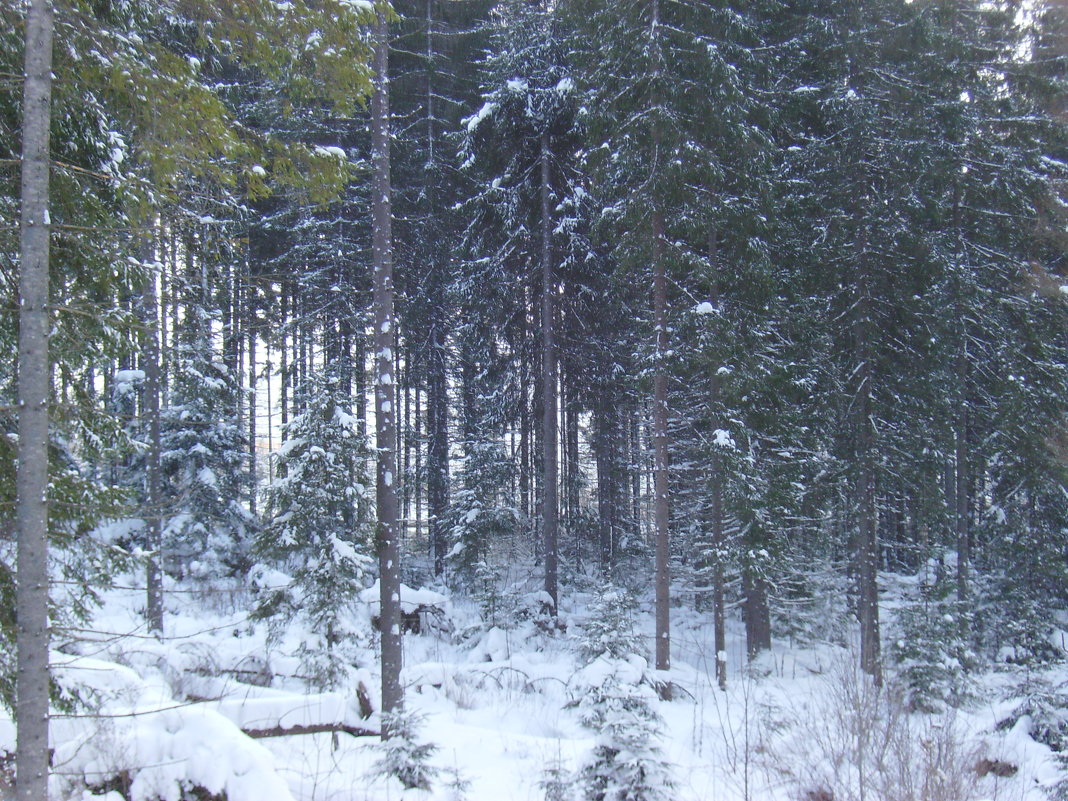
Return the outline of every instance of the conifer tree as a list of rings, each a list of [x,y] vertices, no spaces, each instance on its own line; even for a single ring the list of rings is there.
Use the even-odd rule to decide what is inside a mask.
[[[351,397],[334,370],[315,375],[303,388],[302,411],[288,422],[277,458],[278,477],[266,490],[270,519],[256,538],[257,559],[291,576],[288,586],[262,588],[256,614],[281,631],[295,618],[305,623],[313,639],[302,645],[302,659],[322,686],[337,686],[345,677],[345,647],[359,635],[350,628],[358,595],[373,571],[373,501],[367,468],[370,452],[351,409]]]
[[[178,345],[175,369],[171,378],[170,403],[161,412],[161,470],[167,482],[165,489],[167,517],[163,532],[164,566],[177,576],[205,579],[242,574],[248,569],[251,541],[256,525],[247,508],[247,444],[243,428],[236,417],[238,382],[210,339],[211,317],[204,303],[194,299],[187,306],[189,337]]]

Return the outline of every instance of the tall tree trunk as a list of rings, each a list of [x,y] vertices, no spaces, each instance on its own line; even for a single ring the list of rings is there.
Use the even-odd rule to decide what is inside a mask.
[[[669,508],[667,374],[665,361],[668,344],[667,321],[666,269],[663,244],[664,232],[661,210],[657,208],[653,212],[654,268],[654,314],[657,344],[656,366],[654,376],[654,402],[653,417],[654,459],[655,585],[656,608],[655,615],[655,657],[657,670],[670,670],[670,635]]]
[[[521,315],[521,340],[523,346],[519,355],[520,362],[519,381],[519,420],[520,424],[519,437],[519,486],[520,508],[525,516],[532,515],[531,498],[531,484],[530,429],[532,424],[529,385],[530,370],[528,364],[528,349],[526,345],[528,333],[527,328],[526,315]]]
[[[963,249],[961,223],[961,202],[959,181],[954,181],[953,220],[956,235],[953,284],[956,328],[955,380],[958,399],[954,423],[955,455],[955,491],[954,516],[957,552],[957,577],[958,599],[963,603],[969,596],[971,553],[971,473],[969,467],[968,429],[969,425],[968,398],[969,369],[967,317],[964,304]]]
[[[447,548],[446,516],[449,500],[448,383],[444,326],[436,313],[430,334],[428,372],[428,395],[427,400],[428,420],[427,485],[429,536],[432,543],[435,575],[440,576],[444,571]]]
[[[716,655],[716,677],[719,688],[725,691],[727,684],[727,672],[725,626],[725,581],[723,564],[726,551],[726,543],[723,495],[725,481],[723,461],[718,444],[714,444],[711,461],[710,492],[711,500],[713,556],[712,562],[713,580],[713,614],[714,644]],[[713,272],[710,301],[715,309],[720,305],[719,257],[718,244],[719,238],[718,231],[714,226],[709,233],[709,258]],[[721,397],[721,375],[717,365],[711,376],[710,405],[713,410],[713,425],[718,429],[724,427],[720,413]]]
[[[249,508],[252,515],[257,516],[257,498],[258,482],[257,459],[257,331],[254,322],[254,311],[251,304],[251,293],[245,307],[248,318],[246,327],[248,336],[247,348],[248,360],[248,425],[249,447]]]
[[[48,312],[50,243],[49,182],[53,15],[52,3],[47,0],[32,0],[26,17],[25,70],[22,132],[23,140],[21,186],[18,384],[18,462],[16,484],[17,579],[16,598],[17,636],[16,723],[17,730],[16,793],[20,801],[48,801],[49,730],[48,515],[47,501],[49,426],[49,316]]]
[[[548,133],[541,137],[541,228],[542,292],[542,324],[543,466],[542,510],[544,553],[544,588],[551,598],[555,615],[558,602],[558,488],[556,352],[554,340],[554,301],[555,278],[551,259],[550,156]]]
[[[597,481],[598,535],[601,570],[608,576],[614,563],[615,523],[618,512],[618,500],[616,488],[618,480],[618,470],[615,461],[615,449],[618,432],[618,411],[606,387],[600,387],[594,411],[594,431],[593,448],[596,461]]]
[[[148,272],[143,288],[142,301],[143,328],[142,359],[145,375],[143,394],[144,399],[142,412],[147,423],[148,452],[146,456],[146,491],[145,504],[147,511],[146,549],[148,556],[146,568],[147,574],[146,620],[150,631],[158,635],[163,634],[163,591],[160,565],[162,557],[161,440],[160,423],[160,356],[156,282],[157,266],[145,265]],[[146,248],[146,263],[151,259],[151,248]]]
[[[566,392],[567,406],[565,433],[563,440],[567,465],[567,518],[572,540],[575,536],[575,524],[580,508],[579,428],[578,424],[580,413],[578,397],[574,380],[570,370],[566,374],[568,387]]]
[[[746,633],[747,656],[750,660],[771,647],[770,609],[768,603],[767,580],[757,571],[747,568],[743,572],[743,610]]]
[[[655,597],[655,666],[657,670],[670,670],[670,637],[669,504],[667,371],[665,362],[668,348],[667,313],[667,288],[664,220],[658,192],[658,172],[662,145],[660,83],[662,76],[660,42],[659,0],[651,0],[650,36],[653,53],[652,147],[650,184],[654,195],[652,206],[652,247],[654,278],[654,320],[656,332],[656,358],[654,377],[653,433],[654,447]]]
[[[279,387],[280,395],[280,419],[283,441],[286,437],[286,430],[289,419],[289,396],[288,389],[290,369],[289,364],[289,346],[287,340],[288,333],[291,329],[290,323],[292,318],[289,312],[287,284],[283,281],[280,287],[280,312],[281,318],[279,327],[280,335],[279,347],[280,369]]]
[[[402,638],[400,626],[400,578],[398,536],[398,502],[395,484],[397,467],[397,420],[394,353],[394,305],[390,163],[390,129],[388,61],[389,33],[386,8],[379,5],[374,32],[374,65],[376,86],[372,99],[373,192],[372,207],[372,253],[374,272],[375,349],[376,371],[375,392],[378,459],[377,472],[378,552],[380,578],[381,692],[382,711],[388,713],[400,709],[403,703],[400,675],[402,664]],[[388,723],[382,726],[383,740],[390,736]]]
[[[878,570],[878,546],[875,457],[876,444],[873,428],[873,381],[870,346],[875,333],[874,329],[871,290],[866,262],[867,232],[863,229],[858,238],[858,260],[855,338],[855,373],[857,384],[854,402],[857,470],[856,501],[858,524],[857,558],[858,592],[858,614],[861,631],[861,669],[872,676],[877,686],[882,684],[880,633],[877,578]]]

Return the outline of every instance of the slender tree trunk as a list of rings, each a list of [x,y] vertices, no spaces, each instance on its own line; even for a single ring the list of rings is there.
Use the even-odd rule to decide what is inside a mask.
[[[400,579],[398,537],[398,502],[395,484],[397,465],[397,421],[394,348],[394,305],[390,160],[390,123],[388,66],[389,32],[385,8],[379,5],[374,32],[374,63],[376,86],[372,99],[373,193],[372,203],[373,229],[372,255],[374,271],[375,349],[376,372],[375,389],[377,449],[378,553],[380,577],[382,681],[381,694],[382,711],[388,713],[400,709],[403,704],[403,692],[400,683],[402,660],[402,637],[400,627]],[[389,725],[382,726],[383,740],[389,737]]]
[[[289,314],[287,286],[284,281],[280,287],[280,313],[281,317],[280,326],[279,356],[280,360],[280,378],[279,382],[280,394],[280,419],[283,441],[286,435],[285,430],[288,424],[289,416],[289,399],[288,386],[290,369],[289,364],[289,351],[287,339],[287,333],[290,329],[291,316]]]
[[[954,290],[956,333],[955,377],[958,400],[954,424],[955,452],[955,505],[954,513],[957,554],[957,577],[958,599],[962,602],[966,601],[969,595],[971,552],[971,474],[969,467],[968,429],[969,425],[968,402],[969,365],[968,346],[968,326],[964,303],[964,279],[960,273],[965,269],[962,260],[961,202],[959,181],[954,183],[953,222],[956,234]]]
[[[573,539],[575,535],[575,523],[580,507],[579,425],[578,425],[580,409],[574,379],[568,370],[568,388],[566,394],[567,411],[564,441],[567,470],[567,519]]]
[[[668,346],[667,317],[666,273],[663,242],[664,238],[663,220],[659,208],[653,211],[654,267],[654,313],[657,343],[657,358],[654,376],[654,405],[653,414],[655,467],[654,472],[655,568],[656,622],[656,670],[670,670],[670,637],[669,508],[667,374],[664,362]]]
[[[858,520],[857,563],[858,575],[858,613],[861,631],[861,669],[872,676],[877,686],[882,684],[880,630],[878,600],[878,545],[875,458],[875,441],[872,416],[873,380],[870,347],[874,335],[869,280],[866,264],[866,230],[858,238],[858,297],[855,304],[857,319],[855,334],[857,391],[855,396],[857,451],[857,469],[856,504]]]
[[[414,398],[415,407],[413,416],[415,429],[414,434],[414,472],[413,479],[414,537],[416,542],[421,542],[422,536],[423,463],[422,450],[423,444],[421,391],[417,385]]]
[[[253,318],[254,313],[250,302],[245,304],[248,317],[247,328],[248,340],[247,344],[248,364],[248,425],[249,447],[249,508],[252,515],[256,517],[257,509],[258,473],[257,466],[257,333]]]
[[[544,555],[544,588],[551,598],[555,615],[558,602],[558,493],[556,352],[554,340],[554,300],[555,282],[551,249],[551,231],[549,142],[547,133],[541,137],[541,193],[542,323],[543,467],[542,508]]]
[[[747,656],[751,660],[771,647],[770,609],[768,603],[767,582],[758,572],[747,568],[743,573],[743,605],[746,633]]]
[[[17,636],[16,723],[17,730],[16,791],[19,801],[48,801],[49,719],[48,525],[49,359],[48,351],[49,319],[48,311],[50,242],[49,185],[53,15],[52,2],[33,0],[27,12],[26,31],[20,235],[20,282],[18,374],[19,435],[16,486],[17,577],[16,600]]]
[[[142,297],[143,331],[142,357],[145,375],[143,413],[146,422],[149,448],[146,457],[146,528],[147,574],[146,620],[150,631],[160,636],[163,632],[163,591],[160,565],[162,558],[162,505],[161,490],[160,373],[159,329],[156,287],[156,267],[150,266],[144,285]],[[145,248],[149,256],[145,261],[151,259],[151,248]]]
[[[446,355],[443,326],[436,313],[430,335],[428,373],[428,395],[427,399],[428,417],[427,490],[429,533],[433,551],[435,576],[444,573],[447,539],[445,518],[449,502],[448,383]]]
[[[712,561],[713,581],[713,613],[714,645],[716,653],[716,676],[719,689],[726,691],[727,673],[725,627],[725,584],[723,563],[726,552],[726,539],[723,498],[725,480],[723,461],[718,445],[714,445],[711,458],[710,492],[713,553]],[[719,239],[718,230],[712,226],[709,235],[709,259],[713,272],[710,302],[715,309],[720,306],[719,256],[718,245]],[[720,414],[721,402],[721,376],[717,367],[711,374],[709,403],[713,411],[713,424],[717,430],[724,425]]]
[[[617,472],[614,456],[614,447],[618,433],[617,428],[618,412],[606,387],[602,387],[595,407],[593,448],[596,461],[597,479],[598,534],[601,571],[608,576],[613,565],[614,558],[615,520],[618,502],[615,491]]]
[[[526,315],[523,314],[520,321],[520,340],[522,344],[519,356],[519,400],[520,404],[519,417],[520,421],[519,440],[519,484],[520,508],[525,516],[532,516],[531,495],[531,483],[530,430],[532,425],[529,387],[530,383],[529,352],[527,345],[529,334]]]
[[[652,207],[652,246],[654,281],[654,320],[656,332],[656,358],[654,377],[653,429],[654,453],[655,594],[655,666],[657,670],[670,670],[670,583],[669,560],[670,553],[669,524],[670,513],[669,498],[667,371],[665,362],[668,348],[667,311],[667,288],[664,221],[658,193],[659,167],[662,145],[660,83],[662,77],[660,43],[659,0],[652,0],[650,34],[654,60],[653,75],[652,126],[651,183],[654,196]]]

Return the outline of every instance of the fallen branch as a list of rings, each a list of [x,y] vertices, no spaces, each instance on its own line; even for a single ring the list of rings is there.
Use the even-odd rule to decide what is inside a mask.
[[[259,729],[241,729],[247,736],[253,739],[261,739],[294,735],[316,734],[323,733],[344,733],[354,737],[372,736],[377,737],[381,736],[381,732],[343,724],[313,724],[311,725],[299,725],[287,727],[281,726]]]

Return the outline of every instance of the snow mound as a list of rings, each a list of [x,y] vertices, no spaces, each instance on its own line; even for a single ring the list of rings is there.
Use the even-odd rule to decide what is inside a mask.
[[[414,589],[401,583],[400,588],[400,601],[402,611],[407,614],[415,612],[421,607],[433,607],[445,609],[448,599],[442,594],[422,588]],[[360,593],[360,600],[370,606],[372,615],[377,615],[380,604],[380,581],[376,580],[374,584]]]
[[[88,789],[103,787],[121,777],[129,781],[130,801],[178,801],[194,788],[201,788],[211,794],[223,795],[230,801],[294,801],[285,781],[277,774],[271,752],[244,734],[232,720],[203,704],[185,704],[174,699],[162,679],[146,681],[130,668],[100,660],[55,653],[52,658],[58,683],[93,706],[93,711],[54,715],[51,730],[55,771],[52,777],[54,798],[78,797]]]

